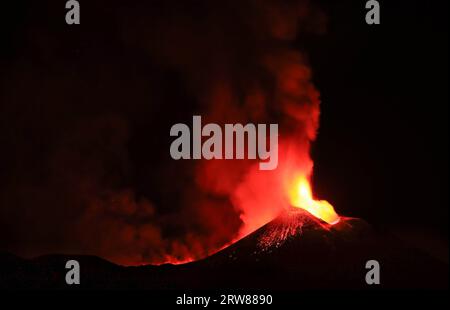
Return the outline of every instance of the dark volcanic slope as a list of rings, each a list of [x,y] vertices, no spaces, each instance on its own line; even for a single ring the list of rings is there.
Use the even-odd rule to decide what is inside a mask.
[[[65,279],[65,262],[70,259],[77,259],[81,266],[81,284],[78,288],[150,288],[154,289],[201,288],[239,288],[286,289],[290,290],[324,288],[443,288],[448,287],[448,265],[432,258],[425,254],[405,246],[398,240],[377,234],[364,221],[357,219],[342,219],[340,223],[333,226],[326,225],[313,218],[304,211],[299,210],[286,213],[229,247],[203,260],[183,265],[176,265],[126,267],[118,266],[96,257],[52,255],[26,260],[7,254],[0,255],[0,288],[66,288]],[[378,260],[381,267],[381,286],[368,286],[365,281],[365,263],[372,259]]]

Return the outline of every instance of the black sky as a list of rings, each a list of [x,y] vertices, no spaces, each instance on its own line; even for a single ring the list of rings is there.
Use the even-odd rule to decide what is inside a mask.
[[[161,38],[154,30],[154,16],[167,20],[185,14],[195,19],[204,16],[199,0],[191,3],[154,1],[130,3],[123,1],[81,1],[82,21],[80,26],[67,26],[64,22],[64,1],[8,1],[1,5],[0,105],[0,249],[31,255],[52,250],[79,251],[83,245],[66,248],[61,244],[78,239],[70,234],[80,233],[71,228],[72,222],[82,212],[76,207],[101,187],[120,191],[120,196],[106,199],[126,199],[122,189],[133,189],[131,200],[140,205],[150,200],[153,210],[139,218],[153,217],[155,211],[164,228],[163,235],[184,235],[185,229],[201,230],[205,227],[195,221],[188,225],[181,225],[169,215],[183,203],[178,193],[189,186],[190,168],[186,163],[171,164],[168,151],[171,140],[168,134],[171,125],[187,118],[202,109],[183,78],[151,51]],[[448,6],[445,1],[381,1],[381,26],[369,26],[364,23],[364,1],[322,1],[316,4],[327,16],[326,32],[306,34],[293,43],[293,47],[306,51],[313,74],[313,81],[321,94],[321,124],[313,152],[315,163],[315,187],[319,196],[329,199],[341,214],[363,218],[380,229],[391,231],[408,230],[409,240],[423,234],[448,244]],[[236,229],[239,224],[230,213],[229,230]],[[70,236],[59,237],[61,230]],[[129,16],[140,17],[129,21]]]

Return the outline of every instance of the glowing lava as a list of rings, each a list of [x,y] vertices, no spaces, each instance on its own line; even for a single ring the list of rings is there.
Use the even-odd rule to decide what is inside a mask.
[[[303,209],[307,211],[311,214],[327,223],[332,225],[338,223],[340,219],[336,212],[331,204],[324,200],[314,200],[310,184],[307,178],[303,176],[300,176],[295,179],[292,186],[289,190],[289,199],[292,206]]]

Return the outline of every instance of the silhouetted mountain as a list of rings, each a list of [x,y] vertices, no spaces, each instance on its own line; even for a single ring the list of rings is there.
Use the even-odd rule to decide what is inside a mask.
[[[0,254],[0,288],[67,288],[65,281],[65,263],[70,259],[78,260],[81,267],[81,284],[76,289],[103,288],[175,289],[196,289],[233,288],[289,290],[326,288],[330,289],[359,288],[448,288],[448,264],[437,260],[426,254],[406,246],[397,239],[377,233],[363,220],[351,218],[342,218],[340,222],[332,226],[323,223],[301,210],[294,210],[282,214],[277,218],[241,240],[209,257],[195,262],[179,265],[143,266],[127,267],[116,265],[100,258],[92,256],[62,255],[48,255],[28,260],[9,254]],[[377,260],[380,264],[381,285],[367,285],[365,279],[367,271],[365,267],[367,260]]]

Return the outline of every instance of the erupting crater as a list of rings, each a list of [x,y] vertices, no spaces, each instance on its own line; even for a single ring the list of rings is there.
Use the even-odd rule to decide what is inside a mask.
[[[328,202],[324,200],[315,200],[313,197],[311,187],[307,177],[301,176],[295,179],[292,185],[289,189],[289,199],[292,206],[303,209],[307,211],[314,216],[329,224],[333,225],[338,223],[340,219],[338,215],[335,211],[332,205]]]

